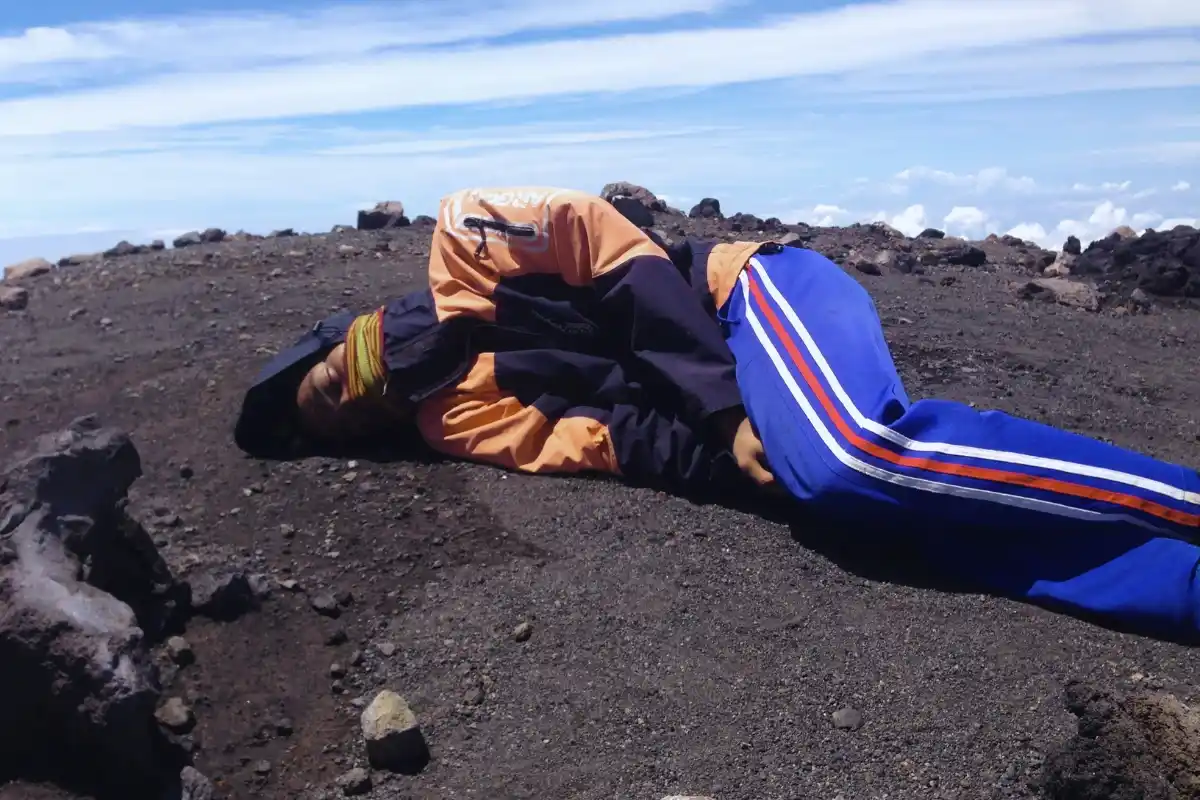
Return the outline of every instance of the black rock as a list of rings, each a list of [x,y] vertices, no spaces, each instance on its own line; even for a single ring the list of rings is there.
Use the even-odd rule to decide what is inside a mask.
[[[372,210],[359,210],[357,220],[357,229],[361,231],[372,230],[382,230],[409,226],[411,221],[404,214],[404,208],[401,203],[393,201],[386,201],[377,204]]]
[[[941,251],[941,261],[948,264],[975,267],[980,267],[987,263],[988,256],[984,250],[974,245],[962,244],[949,247]]]
[[[932,228],[928,228],[919,233],[916,238],[925,239],[945,239],[945,233],[940,230]]]
[[[1072,235],[1067,238],[1062,248],[1062,251],[1070,255],[1080,255],[1082,251],[1081,241],[1076,236]]]
[[[691,209],[688,216],[694,219],[702,218],[717,219],[724,219],[723,215],[721,211],[719,200],[712,198],[704,198]]]
[[[623,216],[635,225],[642,228],[652,228],[654,224],[654,217],[650,209],[640,202],[632,197],[618,196],[609,201]]]
[[[192,601],[192,609],[197,613],[218,621],[232,621],[255,609],[259,603],[248,576],[239,571],[223,570],[216,573],[206,573],[189,579]]]

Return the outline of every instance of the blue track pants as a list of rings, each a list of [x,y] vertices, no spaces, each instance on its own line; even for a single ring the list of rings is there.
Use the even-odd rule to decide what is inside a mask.
[[[866,291],[837,265],[813,251],[785,247],[781,253],[754,256],[721,313],[747,411],[761,438],[773,474],[793,496],[819,511],[845,520],[854,527],[887,528],[890,535],[909,535],[927,564],[988,591],[1057,608],[1150,633],[1193,637],[1200,629],[1200,599],[1196,577],[1200,547],[1185,540],[1200,540],[1200,476],[1192,470],[1043,424],[946,400],[909,400],[890,355],[874,304]]]

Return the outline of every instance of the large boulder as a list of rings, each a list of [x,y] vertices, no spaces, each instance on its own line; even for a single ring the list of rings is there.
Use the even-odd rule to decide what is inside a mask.
[[[1139,237],[1124,237],[1119,231],[1089,245],[1076,260],[1075,269],[1076,274],[1100,275],[1135,286],[1148,293],[1163,296],[1200,297],[1200,230],[1186,226],[1179,226],[1169,231],[1148,231]]]
[[[357,220],[357,229],[362,231],[371,230],[381,230],[409,226],[410,220],[406,217],[403,204],[397,201],[385,201],[376,204],[371,210],[359,210]]]
[[[53,270],[53,265],[44,258],[32,258],[13,264],[5,268],[2,276],[4,280],[17,282],[45,274]]]
[[[140,456],[126,434],[99,426],[93,418],[80,418],[63,431],[44,436],[0,474],[0,660],[4,677],[0,684],[4,724],[0,726],[0,783],[13,778],[56,779],[104,796],[151,796],[178,781],[185,756],[159,731],[154,716],[159,696],[158,677],[146,643],[163,635],[187,606],[186,585],[176,582],[146,531],[124,512],[128,489],[141,473]]]

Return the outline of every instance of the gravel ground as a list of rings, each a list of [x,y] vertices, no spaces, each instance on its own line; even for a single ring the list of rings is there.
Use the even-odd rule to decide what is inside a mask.
[[[420,461],[352,464],[325,460],[280,464],[245,459],[230,434],[241,394],[268,351],[290,343],[312,321],[344,306],[364,308],[418,284],[427,254],[428,226],[380,234],[349,233],[209,244],[61,269],[28,281],[29,308],[0,315],[3,457],[84,412],[130,431],[145,463],[132,503],[175,570],[185,575],[222,566],[266,573],[278,586],[261,610],[229,623],[195,621],[186,633],[196,662],[163,675],[167,691],[195,709],[196,766],[229,798],[336,797],[336,778],[366,761],[357,717],[379,689],[394,689],[412,704],[433,754],[429,767],[416,777],[373,773],[369,798],[650,798],[694,794],[725,800],[785,798],[1030,798],[1046,754],[1073,735],[1076,721],[1064,706],[1064,685],[1077,678],[1116,690],[1149,685],[1192,700],[1198,655],[1181,646],[1112,631],[1022,604],[932,585],[886,556],[843,545],[857,532],[793,528],[760,512],[705,506],[607,480],[524,477],[480,466]],[[1148,313],[1097,312],[1019,299],[1011,286],[1030,274],[996,256],[985,268],[931,264],[920,274],[852,272],[872,290],[911,396],[943,396],[1036,418],[1184,463],[1200,463],[1200,313],[1162,301]],[[58,797],[49,787],[0,787],[0,799]],[[328,593],[339,602],[337,619],[313,610],[313,600]]]

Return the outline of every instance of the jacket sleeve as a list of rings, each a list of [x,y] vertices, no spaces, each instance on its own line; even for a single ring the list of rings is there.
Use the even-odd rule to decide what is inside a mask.
[[[599,472],[621,477],[634,483],[686,494],[719,490],[733,485],[742,478],[731,455],[696,434],[688,425],[663,413],[626,404],[604,409],[570,404],[547,395],[531,405],[523,405],[518,398],[505,394],[486,396],[444,392],[421,403],[416,420],[422,437],[431,448],[447,456],[486,463],[517,471],[538,474]]]
[[[598,277],[596,281],[604,321],[636,360],[640,377],[677,395],[682,419],[699,428],[715,413],[743,405],[736,377],[735,362],[719,326],[707,313],[695,292],[666,257],[638,256],[617,268]]]
[[[558,231],[571,233],[556,237],[559,261],[588,274],[599,296],[601,321],[638,362],[640,376],[677,394],[682,419],[699,428],[712,414],[741,405],[734,360],[717,323],[708,313],[699,297],[662,248],[606,201],[584,195],[576,195],[554,216]]]

